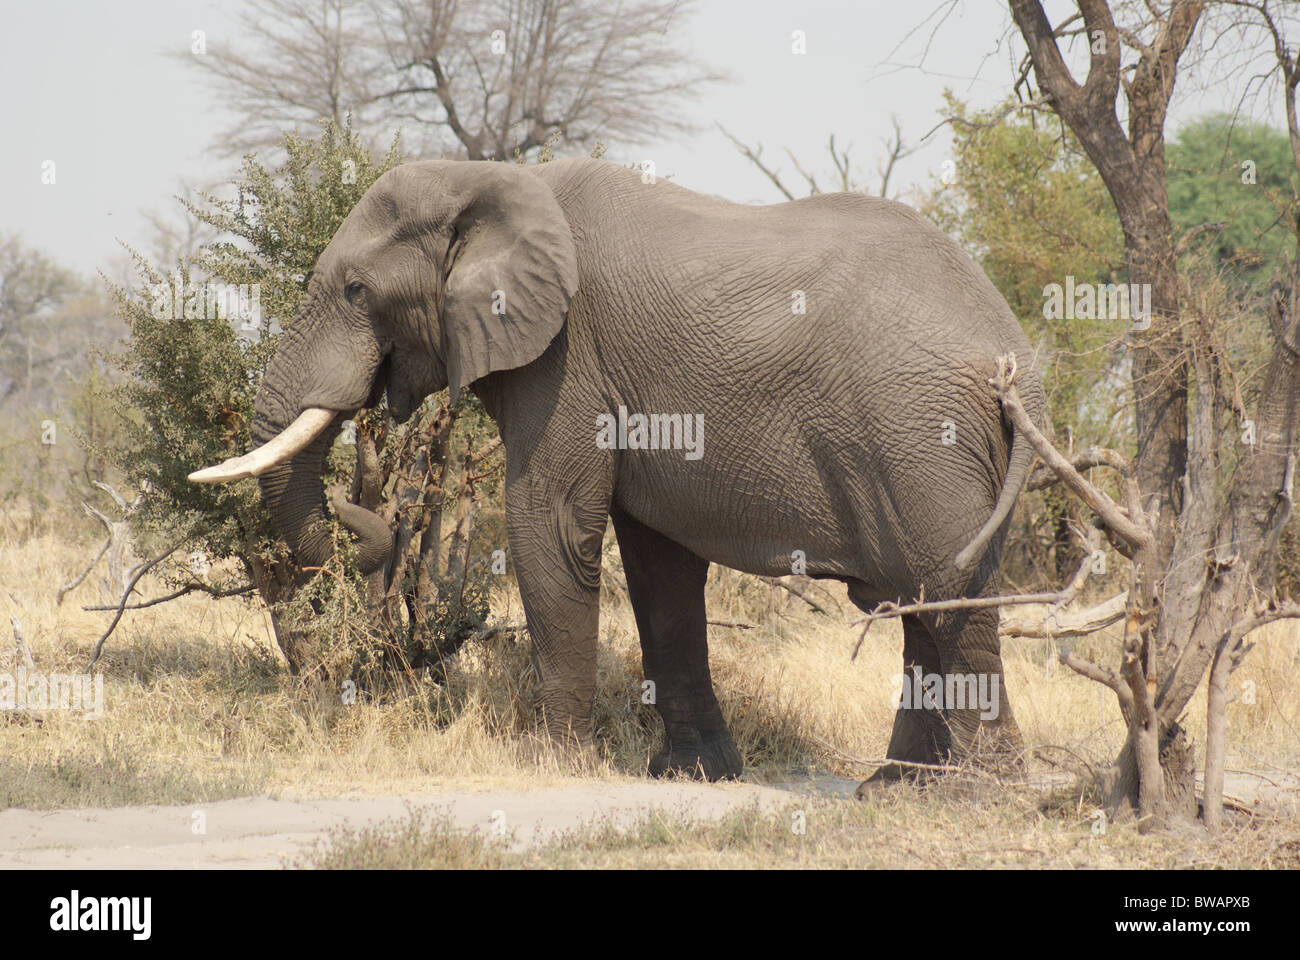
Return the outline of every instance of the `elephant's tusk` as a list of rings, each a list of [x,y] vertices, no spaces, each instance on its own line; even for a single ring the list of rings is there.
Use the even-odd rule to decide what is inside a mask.
[[[259,475],[275,465],[286,461],[311,443],[335,419],[336,411],[313,407],[302,412],[291,425],[264,444],[244,455],[230,459],[218,465],[202,469],[189,474],[188,479],[196,483],[222,483]]]

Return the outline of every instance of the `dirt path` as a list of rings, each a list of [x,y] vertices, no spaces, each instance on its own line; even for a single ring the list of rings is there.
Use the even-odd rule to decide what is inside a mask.
[[[413,795],[317,799],[244,798],[204,804],[45,811],[11,809],[0,812],[0,868],[276,868],[308,848],[330,828],[343,825],[358,827],[388,819],[405,819],[409,807],[430,807],[447,811],[457,826],[491,832],[497,820],[513,831],[518,848],[599,818],[626,826],[651,809],[682,810],[701,818],[713,818],[754,803],[766,808],[788,802],[807,792],[808,784],[786,788],[748,784],[646,783],[595,783],[531,790],[474,791],[463,789]],[[822,782],[815,791],[822,794],[851,794],[855,781]],[[203,814],[204,834],[195,834],[196,813]]]
[[[202,804],[43,811],[16,809],[0,811],[0,868],[190,868],[207,869],[280,868],[310,848],[333,827],[357,828],[387,820],[405,820],[412,807],[445,811],[457,827],[490,833],[501,821],[519,849],[597,820],[627,827],[655,808],[708,820],[757,803],[763,810],[794,802],[809,795],[851,797],[858,781],[827,777],[783,785],[672,783],[649,781],[582,782],[549,788],[476,790],[468,786],[450,785],[443,791],[390,796],[247,798]],[[1242,805],[1281,817],[1300,817],[1300,778],[1277,773],[1267,776],[1228,774],[1225,792]],[[1037,790],[1065,784],[1070,778],[1050,775],[1034,778]],[[204,832],[195,833],[196,813],[202,814]]]

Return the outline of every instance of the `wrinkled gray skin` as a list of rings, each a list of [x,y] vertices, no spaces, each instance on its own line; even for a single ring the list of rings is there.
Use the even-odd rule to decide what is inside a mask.
[[[760,575],[789,575],[794,551],[804,551],[807,574],[844,581],[862,610],[885,600],[987,595],[995,591],[1004,517],[1028,472],[1029,446],[1013,437],[988,382],[1000,354],[1018,355],[1021,392],[1032,415],[1041,420],[1044,399],[1026,340],[1006,304],[974,263],[937,229],[904,205],[855,194],[824,195],[767,207],[731,204],[595,160],[561,160],[533,167],[487,162],[430,161],[404,165],[384,175],[360,201],[319,259],[303,311],[282,341],[257,399],[253,437],[264,443],[310,405],[340,411],[333,427],[293,460],[261,477],[262,494],[279,528],[305,565],[323,562],[330,547],[322,527],[321,463],[342,419],[386,393],[394,416],[404,420],[432,391],[473,389],[496,420],[505,445],[509,544],[540,674],[541,704],[551,734],[589,743],[594,692],[602,536],[612,516],[640,634],[646,679],[653,680],[667,740],[650,771],[681,770],[714,779],[738,775],[743,765],[714,698],[707,657],[704,585],[709,562]],[[1000,716],[981,722],[973,710],[900,710],[888,748],[890,758],[929,762],[965,755],[979,739],[1012,750],[1020,741],[1002,680],[996,610],[904,618],[904,667],[930,673],[989,673],[1000,686]],[[605,450],[597,447],[597,415],[630,412],[704,414],[704,457],[688,461],[681,450]],[[359,536],[362,563],[372,569],[387,561],[391,534],[377,517],[349,504],[339,518]],[[953,558],[988,523],[989,540],[967,571]],[[796,290],[806,298],[806,314],[792,310]]]

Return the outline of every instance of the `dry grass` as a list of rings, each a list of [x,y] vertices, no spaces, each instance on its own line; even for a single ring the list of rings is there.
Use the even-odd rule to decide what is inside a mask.
[[[640,702],[640,655],[631,611],[615,577],[608,577],[602,613],[597,714],[599,759],[582,765],[539,748],[532,736],[531,673],[526,648],[503,639],[464,650],[444,691],[419,678],[379,701],[343,706],[336,691],[308,687],[285,672],[264,612],[255,602],[194,596],[125,616],[103,657],[105,713],[96,720],[48,710],[40,723],[16,715],[0,718],[0,806],[53,807],[209,800],[250,793],[405,793],[435,789],[442,783],[529,786],[640,775],[660,736],[658,718]],[[750,624],[753,628],[710,627],[714,683],[752,780],[786,780],[803,773],[865,774],[839,755],[883,756],[892,720],[890,678],[899,671],[901,644],[897,623],[874,624],[856,662],[848,659],[857,633],[848,623],[856,614],[838,587],[830,587],[844,614],[834,619],[814,614],[799,600],[748,577],[715,568],[709,579],[709,614],[712,619]],[[835,863],[931,863],[940,830],[1007,839],[1023,835],[1021,864],[1108,862],[1113,841],[1091,842],[1080,802],[1071,813],[1043,814],[1026,794],[956,804],[946,790],[904,790],[868,805],[830,804],[824,816],[834,830],[793,838],[767,838],[759,812],[713,824],[651,822],[631,834],[594,828],[546,848],[553,864],[654,865],[638,852],[648,832],[665,831],[682,842],[662,853],[712,865],[730,865],[727,830],[753,838],[735,848],[748,864],[804,857]],[[79,609],[108,599],[93,577],[55,607],[54,590],[81,569],[97,548],[48,529],[20,543],[0,522],[0,614],[20,617],[40,671],[81,673],[108,615]],[[1064,747],[1048,755],[1100,765],[1114,755],[1124,735],[1112,694],[1058,666],[1050,648],[1039,641],[1010,641],[1005,651],[1009,694],[1028,744]],[[1253,700],[1229,707],[1229,768],[1295,770],[1300,752],[1300,627],[1284,622],[1264,627],[1234,685],[1253,684]],[[1111,662],[1118,639],[1103,633],[1080,643],[1079,652]],[[504,587],[492,604],[495,618],[522,620],[517,598]],[[1203,740],[1204,696],[1189,709],[1188,730]],[[994,865],[1000,858],[972,844],[964,865]],[[1148,852],[1127,864],[1168,863],[1168,856],[1144,840]],[[0,671],[10,670],[8,636],[0,640]],[[144,581],[143,596],[164,592],[161,583]],[[1266,855],[1238,838],[1238,848]]]
[[[601,817],[540,844],[522,847],[511,832],[498,839],[482,831],[459,829],[444,810],[412,810],[407,818],[360,829],[340,827],[291,865],[311,869],[665,869],[839,869],[908,868],[941,870],[1022,868],[1041,869],[1114,868],[1139,869],[1294,869],[1300,866],[1300,833],[1294,824],[1242,823],[1213,838],[1201,832],[1139,834],[1134,826],[1120,826],[1096,835],[1072,803],[1050,804],[996,786],[950,781],[917,788],[885,791],[868,802],[811,797],[774,810],[752,805],[710,820],[683,809],[653,809],[629,827]]]

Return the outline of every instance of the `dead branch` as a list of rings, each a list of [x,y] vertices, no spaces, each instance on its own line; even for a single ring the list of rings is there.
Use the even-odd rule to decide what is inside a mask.
[[[780,578],[761,576],[757,579],[770,585],[781,587],[805,602],[815,611],[829,617],[834,615],[810,596],[808,592],[796,584],[790,583]]]
[[[1131,463],[1123,455],[1111,449],[1093,446],[1084,451],[1076,454],[1068,461],[1077,472],[1101,466],[1109,466],[1119,471],[1125,476],[1131,476],[1132,468]],[[1039,490],[1061,482],[1061,476],[1048,467],[1042,466],[1032,472],[1027,484],[1029,490]]]
[[[921,613],[944,612],[959,610],[975,610],[993,608],[1005,605],[1036,604],[1051,604],[1061,597],[1064,591],[1020,594],[989,597],[955,599],[940,601],[918,602],[902,606],[890,600],[883,602],[864,617],[852,621],[852,625],[863,624],[867,626],[876,621]]]
[[[1126,686],[1122,678],[1110,668],[1102,666],[1064,649],[1059,654],[1060,662],[1082,676],[1089,678],[1113,690],[1120,702],[1122,712],[1127,716],[1133,709],[1132,691]]]
[[[1176,257],[1181,256],[1185,253],[1194,239],[1202,234],[1209,232],[1217,233],[1227,228],[1229,224],[1225,221],[1218,222],[1204,222],[1193,226],[1187,229],[1175,244],[1174,253]]]
[[[1017,635],[1062,636],[1071,634],[1053,632],[1044,626],[1048,619],[1054,617],[1078,595],[1088,578],[1095,550],[1100,546],[1097,531],[1092,531],[1084,537],[1085,557],[1075,574],[1062,590],[1050,593],[1020,594],[975,598],[962,598],[940,601],[925,602],[923,594],[914,604],[902,605],[889,601],[881,603],[870,614],[853,622],[865,624],[851,658],[856,658],[870,624],[876,620],[903,616],[917,613],[940,612],[967,609],[984,609],[1008,605],[1051,604],[1053,609],[1041,619],[1038,633],[1026,633]]]
[[[456,591],[455,602],[459,604],[463,596],[468,565],[468,555],[470,531],[477,511],[475,498],[476,490],[475,484],[479,478],[474,475],[473,467],[484,460],[501,446],[501,437],[495,437],[476,451],[467,450],[463,457],[456,511],[456,520],[448,550],[447,577]]]
[[[762,148],[761,144],[754,150],[724,129],[721,124],[717,124],[719,130],[735,145],[739,152],[767,177],[788,200],[792,201],[796,198],[784,185],[777,174],[765,165],[760,158]]]
[[[809,189],[809,195],[818,195],[822,193],[821,189],[816,182],[815,177],[803,169],[794,153],[788,147],[784,150],[794,165],[797,172],[804,178],[808,185]]]
[[[11,658],[29,670],[34,670],[35,666],[32,654],[25,640],[21,621],[17,617],[11,616],[10,620],[14,639],[14,646]]]
[[[846,149],[841,153],[837,151],[835,144],[835,137],[833,133],[829,135],[828,149],[839,180],[840,191],[849,192],[853,190],[850,171],[850,148]]]
[[[440,407],[428,427],[426,444],[427,454],[420,501],[424,504],[420,519],[421,528],[414,597],[408,600],[408,605],[418,609],[436,599],[436,585],[440,576],[439,558],[443,505],[443,489],[449,467],[448,455],[448,442],[457,419],[455,413],[444,403]]]
[[[1033,754],[1053,766],[1061,766],[1057,762],[1048,757],[1043,755],[1042,751],[1055,750],[1065,753],[1074,758],[1088,773],[1090,779],[1095,781],[1099,778],[1093,765],[1071,748],[1054,744],[1042,744],[1033,748]]]
[[[153,567],[168,557],[180,547],[183,541],[176,543],[161,554],[137,567],[130,581],[124,589],[112,621],[96,643],[92,657],[87,666],[87,672],[91,669],[99,659],[105,642],[115,629],[123,615],[129,598],[139,580]]]
[[[500,635],[514,635],[528,629],[525,623],[514,622],[494,625],[478,632],[470,638],[470,642],[486,641]]]
[[[1128,516],[1102,491],[1093,486],[1039,431],[1025,409],[1014,384],[1018,366],[1013,354],[998,359],[998,375],[988,381],[997,390],[1004,409],[1018,431],[1022,432],[1048,467],[1060,477],[1067,487],[1084,501],[1101,519],[1106,526],[1131,545],[1134,550],[1149,548],[1153,542],[1152,534],[1146,527],[1136,493],[1136,484],[1129,484]]]
[[[893,128],[893,139],[882,141],[889,152],[883,165],[878,163],[877,170],[881,177],[879,191],[879,197],[887,198],[891,178],[898,162],[914,154],[918,148],[907,146],[902,133],[902,127],[896,116],[891,116],[891,124]],[[845,191],[849,190],[847,175],[847,169],[841,171],[845,184]],[[831,146],[832,157],[836,156],[832,137]],[[844,153],[845,168],[847,168],[848,153]]]
[[[878,767],[892,765],[914,769],[932,771],[938,773],[968,774],[991,782],[1001,782],[993,774],[970,765],[939,764],[899,760],[892,758],[868,758],[847,753],[814,735],[809,735],[808,739],[815,743],[845,762],[858,765]]]
[[[1101,603],[1081,611],[1066,615],[1050,612],[1042,618],[1036,620],[1007,618],[999,625],[999,633],[1004,636],[1013,637],[1052,639],[1076,637],[1093,633],[1119,622],[1125,615],[1128,593],[1122,592]]]
[[[100,559],[108,555],[108,580],[110,589],[115,593],[121,590],[122,584],[129,578],[131,570],[128,563],[128,556],[131,552],[130,537],[130,521],[142,502],[144,495],[143,490],[129,505],[112,485],[102,481],[93,481],[93,485],[108,494],[121,511],[121,519],[113,520],[87,502],[82,501],[83,510],[91,517],[97,520],[104,526],[107,536],[105,543],[96,557],[81,575],[59,589],[56,595],[56,606],[60,605],[64,595],[81,584]]]
[[[138,610],[166,603],[194,592],[202,592],[214,598],[224,598],[248,594],[256,589],[251,583],[236,588],[222,589],[200,583],[191,583],[169,594],[138,603],[125,605],[124,610]],[[119,605],[83,605],[81,609],[85,611],[104,611],[117,610]]]
[[[56,606],[60,606],[65,595],[78,587],[86,578],[99,561],[108,551],[112,545],[112,540],[110,536],[105,542],[95,557],[80,575],[60,587],[56,594]]]

